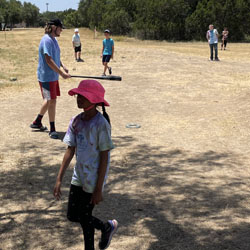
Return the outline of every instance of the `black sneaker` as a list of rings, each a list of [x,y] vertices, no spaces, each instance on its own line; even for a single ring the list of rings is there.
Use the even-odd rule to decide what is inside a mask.
[[[116,233],[118,226],[118,222],[115,220],[110,220],[107,222],[111,225],[110,226],[105,232],[102,232],[101,239],[99,243],[99,248],[102,250],[107,249],[109,246],[111,242],[112,238],[114,234],[115,233]]]
[[[112,68],[110,66],[108,69],[109,71],[110,76],[112,73]]]
[[[216,58],[215,61],[220,61],[219,58]]]
[[[48,130],[47,129],[47,127],[42,125],[42,123],[38,124],[34,122],[30,125],[30,128],[34,129],[38,129],[42,131]]]

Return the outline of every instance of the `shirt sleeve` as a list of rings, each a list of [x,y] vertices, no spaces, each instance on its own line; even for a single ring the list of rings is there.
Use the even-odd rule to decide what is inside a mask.
[[[65,136],[63,140],[63,142],[69,146],[74,147],[76,147],[76,135],[73,128],[73,124],[74,118],[72,118],[69,125],[68,129]]]
[[[48,56],[52,57],[52,46],[50,41],[46,41],[46,39],[43,43],[43,54],[47,54]]]
[[[111,137],[111,129],[109,124],[107,123],[109,122],[103,122],[100,127],[98,133],[98,147],[100,151],[112,150],[114,147]]]
[[[111,45],[112,43],[112,48],[114,45],[114,41],[113,39]]]

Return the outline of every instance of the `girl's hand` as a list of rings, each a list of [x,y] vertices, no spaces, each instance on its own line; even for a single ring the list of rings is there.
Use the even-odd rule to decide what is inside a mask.
[[[96,189],[92,195],[91,203],[94,205],[96,205],[102,201],[103,201],[102,191],[97,190]]]
[[[57,181],[55,185],[53,193],[55,198],[58,200],[61,198],[61,182]]]

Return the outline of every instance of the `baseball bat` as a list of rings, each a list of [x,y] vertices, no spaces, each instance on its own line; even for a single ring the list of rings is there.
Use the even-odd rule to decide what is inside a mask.
[[[107,80],[118,81],[122,81],[122,77],[118,76],[112,76],[114,75],[106,76],[85,76],[75,75],[71,75],[71,77],[78,78],[85,78],[94,79]]]

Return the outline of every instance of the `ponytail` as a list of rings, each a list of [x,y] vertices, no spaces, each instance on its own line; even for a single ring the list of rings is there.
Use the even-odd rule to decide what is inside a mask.
[[[45,34],[51,34],[52,33],[52,29],[51,25],[47,23],[45,27]]]
[[[110,125],[110,120],[109,116],[106,111],[104,103],[102,103],[102,107],[103,115]]]

